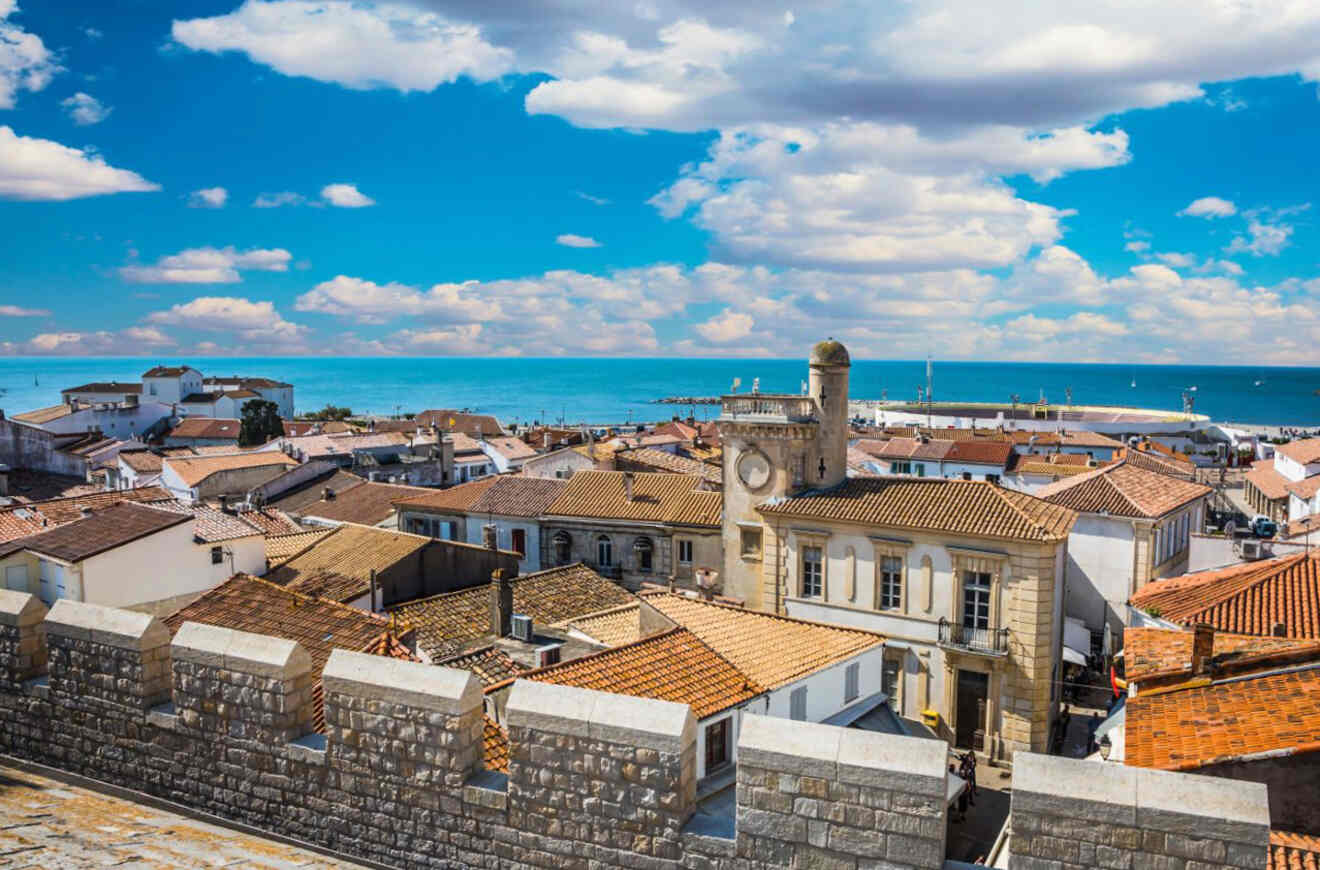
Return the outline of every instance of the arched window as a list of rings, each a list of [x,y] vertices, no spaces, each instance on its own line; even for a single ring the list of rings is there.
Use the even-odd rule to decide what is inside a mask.
[[[559,531],[553,535],[553,547],[556,565],[568,565],[571,559],[572,543],[571,537],[567,532]]]
[[[637,562],[637,570],[642,573],[651,573],[653,570],[653,545],[650,539],[646,537],[639,537],[634,543],[633,548]]]
[[[602,534],[597,539],[597,545],[598,567],[611,567],[613,563],[612,541],[608,536]]]

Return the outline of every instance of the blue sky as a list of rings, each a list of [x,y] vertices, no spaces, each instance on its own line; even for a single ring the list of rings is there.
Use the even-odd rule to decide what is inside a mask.
[[[432,354],[792,356],[821,334],[840,335],[863,357],[1313,364],[1320,327],[1314,156],[1319,135],[1320,9],[1280,26],[1268,9],[1197,11],[1198,26],[1183,26],[1177,0],[1137,23],[1108,4],[1011,4],[919,0],[878,14],[870,4],[824,3],[807,10],[669,0],[602,12],[587,4],[353,3],[325,0],[56,6],[0,0],[0,345],[9,354]]]

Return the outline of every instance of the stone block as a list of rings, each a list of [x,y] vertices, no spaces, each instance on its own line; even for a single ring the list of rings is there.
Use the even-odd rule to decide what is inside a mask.
[[[685,748],[694,744],[696,739],[696,721],[688,705],[665,701],[605,693],[597,693],[590,716],[589,736],[593,739],[680,755]]]
[[[303,647],[294,641],[185,621],[178,631],[171,646],[171,654],[174,661],[216,668],[222,668],[242,674],[286,681],[308,673],[312,667],[310,656]]]
[[[887,734],[859,729],[842,729],[837,757],[838,779],[842,782],[938,797],[945,796],[946,788],[948,747],[944,741]]]
[[[847,729],[759,715],[747,714],[743,718],[737,749],[738,763],[801,777],[812,777],[830,780],[836,779],[838,772],[837,764],[841,735]]]
[[[1264,847],[1268,841],[1270,820],[1267,787],[1262,783],[1234,780],[1183,773],[1138,769],[1136,782],[1137,824],[1144,829],[1198,838],[1210,838]]]
[[[1133,826],[1136,819],[1136,769],[1117,764],[1101,763],[1018,751],[1013,758],[1012,813],[1014,817],[1031,814],[1087,819],[1097,822]]]
[[[331,653],[322,674],[322,683],[327,694],[334,692],[373,701],[380,701],[459,717],[482,706],[482,684],[470,671],[447,668],[337,649]]]
[[[160,620],[148,614],[64,599],[60,599],[47,613],[44,622],[48,636],[56,636],[88,641],[126,650],[142,651],[168,645],[170,641],[169,631]]]
[[[524,728],[545,734],[554,734],[585,738],[589,737],[591,715],[597,695],[604,694],[595,691],[526,680],[517,680],[510,691],[506,707],[506,723],[509,728]]]
[[[5,589],[0,591],[0,625],[7,625],[26,629],[41,622],[49,611],[36,595]]]

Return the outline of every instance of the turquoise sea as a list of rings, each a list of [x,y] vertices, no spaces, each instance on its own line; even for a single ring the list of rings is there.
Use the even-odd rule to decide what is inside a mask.
[[[510,421],[556,420],[606,422],[665,419],[688,408],[652,404],[659,397],[717,395],[727,391],[736,376],[747,391],[758,376],[762,392],[797,392],[806,374],[805,359],[544,358],[227,358],[183,360],[206,374],[265,376],[293,383],[298,411],[314,410],[328,403],[350,406],[355,412],[384,414],[438,407],[471,408]],[[1042,392],[1053,402],[1062,403],[1069,386],[1076,404],[1116,404],[1172,410],[1181,409],[1181,392],[1195,385],[1196,410],[1220,421],[1314,427],[1320,422],[1320,367],[1305,368],[1062,364],[936,361],[933,367],[935,400],[970,401],[1007,401],[1013,392],[1030,402]],[[60,389],[93,381],[135,381],[153,364],[182,362],[163,358],[120,358],[0,357],[0,408],[11,414],[60,402]],[[916,388],[925,383],[925,361],[854,361],[850,391],[855,398],[916,399]],[[713,406],[696,406],[698,419],[718,413]]]

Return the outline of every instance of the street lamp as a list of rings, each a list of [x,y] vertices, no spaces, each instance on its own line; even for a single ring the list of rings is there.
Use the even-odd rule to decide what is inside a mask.
[[[1105,734],[1099,742],[1099,749],[1102,759],[1103,760],[1107,761],[1112,751],[1112,742],[1108,734]]]

